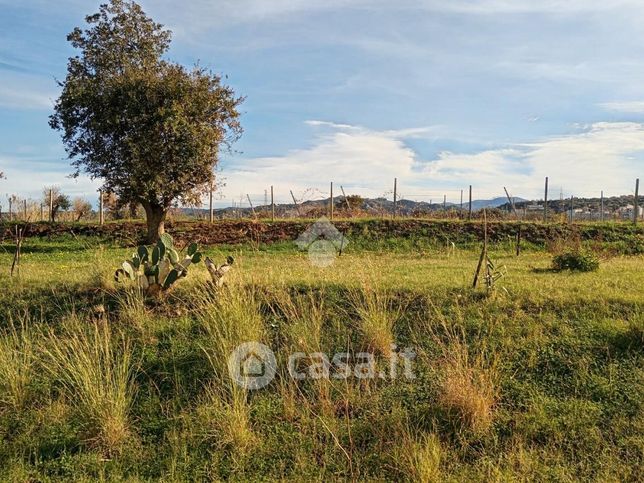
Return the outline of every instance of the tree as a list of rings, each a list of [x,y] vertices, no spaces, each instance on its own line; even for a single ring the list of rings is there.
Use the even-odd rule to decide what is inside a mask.
[[[104,208],[113,220],[120,220],[125,218],[125,207],[114,193],[105,193],[103,201],[104,205]]]
[[[43,187],[43,204],[48,207],[50,207],[50,193],[51,195],[51,210],[50,215],[51,221],[56,221],[56,217],[59,212],[67,210],[71,207],[71,203],[69,197],[61,192],[58,187]]]
[[[84,217],[92,212],[92,205],[85,198],[78,197],[73,200],[72,208],[76,214],[76,221],[80,221]]]
[[[147,17],[139,5],[121,0],[112,0],[109,4],[100,6],[99,13],[85,17],[89,27],[85,30],[77,28],[67,37],[73,47],[80,49],[80,55],[69,59],[67,74],[50,120],[51,127],[60,131],[76,177],[82,172],[103,180],[103,191],[114,193],[122,203],[136,202],[142,205],[146,213],[149,242],[154,242],[164,231],[164,221],[170,207],[177,203],[196,203],[214,181],[214,171],[221,149],[229,149],[242,133],[238,108],[244,98],[236,96],[231,88],[222,84],[221,77],[197,66],[191,70],[161,58],[170,45],[171,32]]]

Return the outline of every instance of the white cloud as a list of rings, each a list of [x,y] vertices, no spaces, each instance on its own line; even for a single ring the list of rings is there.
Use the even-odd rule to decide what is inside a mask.
[[[549,176],[552,190],[563,188],[566,195],[595,196],[602,189],[608,194],[628,194],[642,162],[635,157],[644,153],[644,123],[595,123],[570,134],[542,139],[536,142],[467,154],[443,151],[435,159],[424,160],[405,143],[405,139],[422,135],[431,138],[434,128],[391,131],[373,131],[360,127],[315,121],[307,123],[325,131],[316,135],[313,146],[307,149],[294,150],[282,156],[250,159],[242,163],[244,167],[222,172],[228,181],[224,194],[231,200],[247,193],[260,202],[263,191],[274,184],[279,202],[288,201],[290,189],[299,194],[317,187],[317,197],[329,196],[327,180],[351,187],[351,191],[368,196],[378,196],[390,191],[393,178],[398,177],[402,195],[413,193],[412,199],[420,199],[422,194],[434,199],[446,192],[454,202],[460,189],[473,183],[476,198],[503,196],[503,187],[507,186],[513,195],[534,198],[541,198],[544,177]]]
[[[364,9],[374,11],[384,10],[395,11],[406,11],[413,10],[435,12],[451,12],[463,14],[489,15],[535,13],[558,15],[572,15],[584,13],[603,12],[608,10],[632,8],[642,10],[642,3],[638,0],[454,0],[403,0],[393,3],[387,0],[224,0],[216,2],[208,0],[195,0],[185,3],[180,11],[175,10],[176,4],[168,0],[154,2],[150,7],[174,12],[174,18],[178,15],[194,19],[199,25],[222,26],[237,23],[248,23],[272,21],[282,22],[288,18],[328,11]]]
[[[60,162],[54,162],[50,158],[42,159],[32,155],[27,155],[18,157],[14,156],[0,155],[0,171],[4,172],[6,179],[0,180],[0,205],[6,206],[6,200],[7,196],[15,194],[21,197],[36,200],[41,199],[43,187],[54,185],[60,187],[63,192],[73,197],[82,196],[93,202],[97,197],[96,193],[101,184],[98,180],[93,181],[84,175],[74,179],[68,177],[71,167],[68,172],[62,171]]]
[[[23,86],[17,86],[13,87],[8,85],[0,86],[0,107],[16,109],[52,109],[54,104],[54,95],[49,95],[40,91],[30,89]]]
[[[600,107],[607,110],[612,111],[631,114],[644,114],[644,101],[624,101],[622,102],[609,102],[601,103]]]
[[[599,122],[586,127],[575,133],[548,138],[532,143],[512,146],[506,149],[490,150],[470,155],[463,155],[456,153],[442,153],[438,160],[428,163],[427,174],[450,183],[462,179],[469,179],[486,192],[502,191],[502,186],[511,187],[515,193],[525,197],[541,197],[541,187],[546,176],[550,177],[550,186],[563,188],[567,195],[586,196],[595,196],[602,190],[615,194],[625,194],[631,191],[634,180],[638,175],[638,167],[643,161],[636,158],[644,153],[644,123],[617,123]]]
[[[282,156],[254,158],[243,162],[243,168],[222,171],[227,183],[223,194],[235,200],[249,192],[255,199],[261,199],[265,190],[274,184],[279,201],[287,201],[290,197],[289,190],[293,190],[297,198],[306,192],[316,192],[318,197],[328,196],[329,187],[328,182],[332,181],[345,187],[351,186],[370,196],[380,196],[388,189],[394,177],[411,178],[418,164],[415,152],[405,145],[400,134],[395,131],[377,132],[358,127],[315,121],[308,121],[317,130],[314,145],[307,149],[294,150]]]

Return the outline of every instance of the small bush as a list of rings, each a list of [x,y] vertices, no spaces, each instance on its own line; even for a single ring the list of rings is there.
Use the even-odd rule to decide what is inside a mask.
[[[566,270],[586,272],[596,271],[599,267],[599,260],[592,252],[584,251],[567,251],[554,257],[553,260],[552,268],[557,271]]]

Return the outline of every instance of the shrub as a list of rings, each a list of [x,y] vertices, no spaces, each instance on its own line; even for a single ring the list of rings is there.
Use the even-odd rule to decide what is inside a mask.
[[[557,255],[553,258],[552,268],[557,271],[566,270],[586,272],[595,271],[599,268],[599,260],[592,252],[586,251],[577,250],[573,251],[567,251],[561,254]]]

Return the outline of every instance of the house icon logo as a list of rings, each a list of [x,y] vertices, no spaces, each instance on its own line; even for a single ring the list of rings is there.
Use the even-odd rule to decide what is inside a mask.
[[[348,239],[324,216],[310,226],[297,238],[296,243],[301,250],[307,250],[311,264],[317,267],[324,268],[333,264],[336,258],[349,243]]]
[[[275,356],[272,350],[267,346],[258,342],[245,342],[238,346],[228,358],[228,367],[230,376],[237,385],[246,389],[253,390],[260,389],[268,385],[275,376],[277,368]]]

